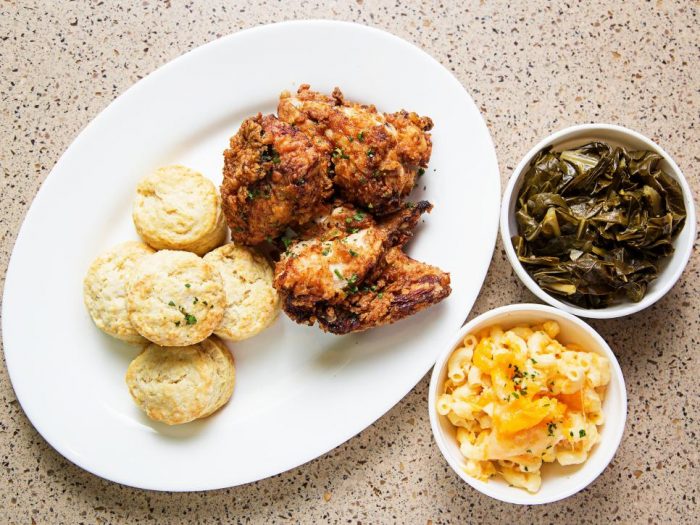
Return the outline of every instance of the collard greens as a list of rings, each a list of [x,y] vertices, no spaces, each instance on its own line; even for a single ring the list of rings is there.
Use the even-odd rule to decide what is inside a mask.
[[[516,253],[528,272],[543,289],[579,306],[587,308],[601,308],[617,302],[624,296],[633,301],[642,300],[649,283],[657,277],[659,260],[673,252],[672,241],[682,228],[686,215],[681,187],[675,180],[657,167],[662,156],[650,151],[630,151],[601,142],[591,142],[573,150],[555,152],[549,147],[538,153],[529,166],[515,206],[518,233],[512,240]]]

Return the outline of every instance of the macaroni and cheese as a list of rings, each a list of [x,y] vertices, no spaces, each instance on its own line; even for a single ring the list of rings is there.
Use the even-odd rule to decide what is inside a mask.
[[[594,445],[600,440],[598,426],[603,424],[602,401],[611,376],[608,358],[572,344],[563,344],[558,341],[559,325],[551,320],[538,325],[520,326],[505,331],[497,325],[467,336],[449,359],[444,391],[437,401],[437,411],[454,425],[461,452],[466,460],[465,472],[483,481],[498,473],[511,485],[537,493],[541,484],[540,468],[542,464],[558,461],[562,466],[583,463]]]

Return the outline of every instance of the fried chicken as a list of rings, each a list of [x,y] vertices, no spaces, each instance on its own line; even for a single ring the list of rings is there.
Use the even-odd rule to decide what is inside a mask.
[[[374,279],[367,280],[357,292],[348,296],[345,300],[335,304],[320,302],[310,308],[299,306],[285,302],[284,307],[288,316],[299,323],[311,325],[317,323],[325,331],[337,334],[346,334],[393,323],[438,303],[451,293],[449,274],[433,266],[411,259],[397,247],[392,247],[384,257],[384,266]]]
[[[272,259],[276,259],[274,285],[281,297],[284,311],[298,323],[321,326],[322,330],[341,335],[398,321],[441,301],[451,293],[449,274],[435,267],[414,260],[403,253],[402,247],[411,237],[421,215],[433,207],[427,202],[403,203],[427,165],[431,154],[431,119],[409,112],[379,113],[374,106],[346,101],[337,87],[330,97],[302,85],[296,94],[281,93],[278,109],[279,117],[259,115],[245,120],[224,154],[224,180],[221,187],[224,211],[235,242],[249,246],[271,241],[265,245]]]
[[[263,116],[259,114],[244,121],[238,133],[231,138],[229,148],[224,153],[224,178],[221,188],[223,208],[234,241],[241,244],[254,245],[282,234],[288,226],[302,224],[316,215],[322,204],[332,194],[332,184],[326,173],[326,162],[305,134],[272,115]]]
[[[318,322],[322,329],[335,333],[345,333],[362,330],[396,321],[440,301],[450,293],[449,275],[431,266],[414,261],[403,254],[400,247],[412,236],[412,232],[421,215],[433,206],[423,201],[389,215],[378,223],[368,215],[348,205],[339,205],[301,230],[300,240],[294,242],[276,265],[274,286],[282,296],[283,308],[291,318],[300,323],[311,324]]]
[[[346,101],[337,87],[331,97],[312,91],[308,85],[302,85],[295,95],[285,92],[281,94],[278,109],[279,118],[302,131],[310,138],[318,151],[327,156],[328,160],[327,170],[341,196],[347,201],[381,215],[400,209],[403,200],[414,187],[416,178],[427,166],[432,148],[429,131],[433,125],[430,118],[403,111],[392,114],[379,113],[373,105],[364,105]]]

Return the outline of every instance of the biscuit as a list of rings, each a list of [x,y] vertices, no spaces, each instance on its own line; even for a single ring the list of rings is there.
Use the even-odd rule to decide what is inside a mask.
[[[206,340],[214,344],[218,351],[213,353],[216,369],[214,384],[214,389],[217,395],[213,396],[212,401],[209,407],[200,417],[205,417],[213,413],[226,404],[232,395],[235,382],[235,370],[233,356],[225,344],[217,336],[212,336]]]
[[[140,344],[145,342],[129,320],[126,302],[127,290],[127,283],[130,278],[134,268],[142,258],[153,253],[152,249],[144,243],[136,241],[130,241],[122,243],[107,251],[92,262],[84,279],[83,286],[84,302],[88,311],[96,326],[109,335],[130,343]]]
[[[273,271],[267,260],[261,255],[251,249],[229,243],[205,255],[204,260],[220,272],[223,282],[226,299],[226,305],[222,322],[213,332],[220,337],[234,341],[239,341],[254,336],[270,325],[277,315],[279,308],[279,300],[277,292],[273,286]]]
[[[214,336],[197,344],[188,346],[162,347],[155,344],[147,345],[129,366],[126,375],[126,381],[130,394],[135,402],[151,419],[171,425],[180,424],[210,415],[226,403],[232,395],[235,379],[235,370],[232,356],[223,343]]]
[[[214,184],[198,172],[178,164],[159,168],[140,181],[137,187],[133,210],[133,222],[139,234],[145,242],[154,248],[191,251],[201,256],[224,242],[226,237],[226,224],[221,205],[221,198]]]
[[[198,256],[190,252],[164,250],[143,258],[134,271],[128,286],[127,303],[129,319],[138,332],[148,340],[162,346],[185,346],[197,343],[207,338],[219,325],[222,320],[226,303],[222,280],[218,271]]]

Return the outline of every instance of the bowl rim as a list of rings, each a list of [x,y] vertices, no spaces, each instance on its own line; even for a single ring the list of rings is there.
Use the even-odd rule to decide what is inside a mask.
[[[696,234],[696,213],[692,190],[679,167],[667,152],[652,140],[638,132],[620,125],[601,123],[583,124],[566,127],[547,136],[528,151],[513,171],[506,185],[502,199],[499,229],[501,238],[508,260],[521,281],[538,298],[551,305],[578,316],[597,319],[608,319],[622,317],[636,313],[652,305],[666,295],[679,279],[686,267],[692,253]],[[578,134],[592,134],[598,131],[614,131],[641,141],[650,149],[660,154],[670,167],[671,175],[677,180],[683,192],[687,215],[683,229],[689,228],[688,237],[689,241],[677,247],[671,257],[682,262],[673,273],[661,273],[657,279],[658,286],[653,293],[648,293],[638,302],[630,302],[599,309],[589,309],[576,306],[559,299],[543,290],[530,275],[518,259],[512,244],[509,222],[515,187],[522,177],[526,168],[534,156],[545,147],[569,139],[575,139]]]
[[[455,334],[450,344],[441,350],[431,374],[428,396],[430,424],[434,439],[441,453],[453,471],[464,481],[476,490],[494,499],[508,503],[522,505],[535,505],[551,503],[565,499],[581,491],[593,483],[608,466],[619,448],[626,427],[628,398],[624,376],[616,356],[603,337],[592,327],[579,317],[551,306],[531,303],[518,303],[495,308],[477,316],[465,324]],[[534,496],[524,490],[522,497],[509,497],[492,490],[488,485],[467,475],[461,468],[460,461],[450,453],[446,445],[447,438],[441,432],[438,413],[435,407],[439,385],[439,378],[457,344],[477,325],[491,320],[503,314],[512,312],[523,313],[544,314],[554,320],[565,319],[581,327],[593,337],[602,353],[611,361],[611,385],[615,382],[619,384],[621,395],[618,408],[620,412],[616,419],[622,419],[617,434],[606,433],[604,438],[596,446],[601,447],[602,459],[599,467],[594,469],[586,468],[586,462],[576,474],[582,479],[572,490],[566,491],[551,498],[541,498],[537,501],[527,501],[527,496]]]

